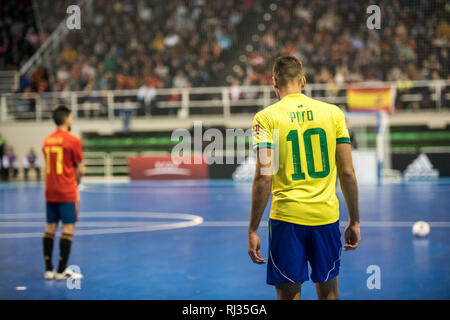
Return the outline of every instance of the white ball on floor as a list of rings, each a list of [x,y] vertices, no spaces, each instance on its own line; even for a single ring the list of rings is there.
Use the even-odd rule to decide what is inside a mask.
[[[425,237],[429,235],[430,231],[430,226],[427,222],[421,221],[419,221],[413,224],[412,231],[413,235],[417,237]]]

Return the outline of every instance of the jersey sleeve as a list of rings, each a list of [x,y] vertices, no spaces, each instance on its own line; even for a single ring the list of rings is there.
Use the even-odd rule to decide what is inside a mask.
[[[351,142],[348,130],[346,124],[345,115],[343,111],[338,108],[337,112],[336,121],[336,142],[337,144],[342,143],[346,143],[350,144]]]
[[[253,149],[258,150],[256,149],[263,148],[272,148],[273,143],[272,138],[272,134],[271,129],[272,129],[270,121],[266,114],[259,112],[255,115],[253,122],[252,131],[252,135]]]
[[[76,138],[75,140],[74,138],[73,149],[73,162],[75,163],[79,163],[83,161],[82,146],[82,141],[80,138]]]

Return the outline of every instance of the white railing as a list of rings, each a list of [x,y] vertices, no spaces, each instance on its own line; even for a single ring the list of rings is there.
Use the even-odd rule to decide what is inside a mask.
[[[153,89],[144,92],[137,90],[126,90],[78,92],[60,92],[4,94],[0,96],[0,122],[11,121],[31,120],[38,121],[51,118],[51,110],[57,105],[62,103],[70,107],[75,118],[96,119],[103,119],[114,120],[129,112],[135,117],[167,116],[185,118],[201,115],[214,115],[228,118],[234,115],[254,114],[258,110],[276,102],[277,98],[272,86],[242,86],[237,88],[227,87],[177,88]],[[426,106],[427,110],[441,111],[450,107],[450,80],[433,80],[431,81],[411,81],[407,90],[401,90],[399,83],[391,82],[368,82],[357,84],[373,88],[391,85],[397,86],[397,104],[404,104],[408,110],[420,110]],[[304,90],[305,94],[316,99],[342,106],[347,105],[346,84],[307,84]]]
[[[25,75],[31,72],[36,66],[44,64],[47,61],[51,61],[50,56],[54,54],[55,51],[59,51],[59,44],[61,43],[61,39],[65,38],[68,32],[67,28],[65,26],[65,21],[63,20],[54,31],[39,48],[31,57],[25,64],[23,64],[19,71],[21,75]]]
[[[122,153],[90,152],[85,152],[83,156],[86,167],[86,172],[88,175],[103,176],[110,178],[118,174],[128,174],[128,157],[130,156],[139,155],[136,153]]]
[[[83,153],[83,161],[86,167],[86,174],[90,176],[103,176],[106,178],[111,178],[115,176],[124,175],[128,175],[128,158],[137,156],[164,155],[171,155],[167,152],[95,152],[89,151]]]
[[[19,72],[16,70],[0,70],[0,93],[5,93],[18,90],[19,86],[20,79]]]

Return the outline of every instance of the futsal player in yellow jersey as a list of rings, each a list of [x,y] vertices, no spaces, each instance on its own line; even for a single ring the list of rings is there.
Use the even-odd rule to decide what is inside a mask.
[[[271,191],[273,195],[269,223],[269,251],[267,273],[267,284],[275,285],[278,299],[301,299],[301,284],[309,279],[308,261],[311,267],[310,277],[315,284],[319,299],[338,299],[338,277],[342,245],[339,227],[339,203],[335,193],[336,179],[338,173],[349,214],[349,222],[344,235],[345,241],[344,250],[356,249],[360,240],[358,197],[357,184],[352,162],[349,134],[346,127],[344,114],[337,106],[318,101],[308,97],[301,93],[306,81],[303,75],[301,62],[293,56],[281,56],[275,62],[273,68],[273,84],[280,101],[255,114],[253,125],[253,144],[257,152],[257,163],[252,190],[252,205],[249,225],[248,252],[253,262],[260,264],[267,263],[260,255],[260,243],[257,230]]]

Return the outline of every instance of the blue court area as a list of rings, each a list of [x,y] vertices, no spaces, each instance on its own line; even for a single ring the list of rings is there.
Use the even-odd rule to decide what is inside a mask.
[[[250,208],[251,184],[226,181],[179,182],[112,183],[106,184],[83,183],[81,194],[80,217],[68,264],[78,265],[84,275],[80,289],[68,289],[65,282],[47,281],[43,279],[42,235],[45,219],[44,185],[40,183],[20,183],[0,184],[0,299],[275,299],[274,287],[266,285],[266,266],[252,264],[247,254],[247,224]],[[341,299],[450,299],[450,181],[441,180],[436,182],[422,182],[360,187],[360,197],[362,228],[362,241],[359,249],[353,252],[342,252],[339,286]],[[425,239],[414,239],[410,228],[416,220],[425,220],[431,223],[431,235]],[[381,288],[369,290],[367,286],[367,268],[372,265],[379,266],[381,273]],[[260,231],[263,257],[267,259],[268,235],[267,226],[268,210]],[[311,281],[303,284],[303,299],[316,299],[315,289]],[[340,191],[338,195],[341,202],[341,233],[348,215]],[[56,265],[59,248],[56,240],[53,260]],[[16,290],[24,286],[27,290]]]

